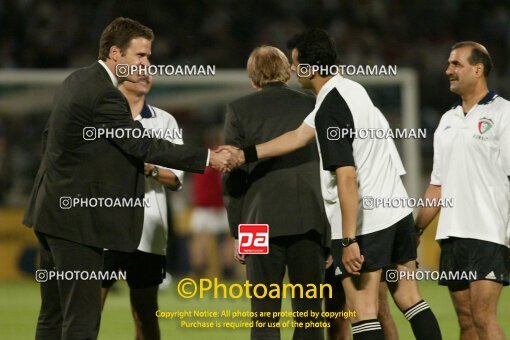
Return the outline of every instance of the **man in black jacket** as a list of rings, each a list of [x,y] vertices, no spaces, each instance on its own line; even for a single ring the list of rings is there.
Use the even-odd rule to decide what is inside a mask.
[[[318,286],[324,282],[326,248],[330,245],[330,227],[325,214],[320,188],[319,171],[319,160],[316,146],[312,144],[291,154],[245,165],[225,177],[226,203],[232,235],[236,238],[236,259],[247,266],[247,278],[252,285],[263,284],[269,288],[271,284],[281,285],[287,267],[289,279],[292,284],[301,284],[305,289],[309,283]],[[282,51],[270,46],[263,46],[254,50],[250,56],[247,66],[249,76],[257,92],[237,100],[229,104],[226,121],[226,143],[240,147],[262,143],[297,127],[314,107],[315,98],[289,88],[286,84],[290,78],[290,65]],[[237,228],[240,223],[269,224],[269,254],[246,255],[237,253],[238,239]],[[273,315],[281,311],[281,298],[259,298],[251,297],[252,312],[270,312],[272,317],[257,317],[253,319],[265,323],[266,327],[255,327],[251,331],[252,339],[279,339],[280,329],[266,326],[270,324],[275,325],[279,318]],[[321,298],[312,299],[293,297],[293,310],[304,312],[321,312]],[[296,327],[293,339],[323,339],[323,329]],[[305,322],[313,319],[299,316],[296,321]]]
[[[117,17],[105,30],[100,39],[99,61],[70,75],[57,90],[44,138],[44,153],[23,223],[35,230],[41,246],[41,268],[37,278],[41,283],[42,304],[37,327],[36,339],[96,339],[99,327],[101,307],[100,291],[101,279],[94,279],[93,273],[98,273],[102,266],[104,248],[129,252],[134,251],[140,242],[144,212],[144,189],[144,162],[194,172],[203,172],[208,164],[223,171],[232,163],[227,153],[217,153],[201,148],[175,144],[156,138],[134,138],[130,136],[143,134],[143,126],[138,122],[133,121],[128,103],[117,87],[119,82],[140,80],[140,73],[126,74],[122,68],[148,66],[153,34],[152,30],[131,19]],[[117,74],[120,69],[125,74]]]

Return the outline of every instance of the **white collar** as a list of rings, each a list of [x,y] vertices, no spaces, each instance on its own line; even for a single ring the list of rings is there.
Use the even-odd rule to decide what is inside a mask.
[[[99,60],[98,62],[104,67],[108,74],[114,86],[117,87],[118,85],[118,81],[114,74],[113,73],[108,67],[103,60]]]

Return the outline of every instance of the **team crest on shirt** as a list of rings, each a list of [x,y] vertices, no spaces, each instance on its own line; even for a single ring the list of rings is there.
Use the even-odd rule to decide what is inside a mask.
[[[484,117],[480,119],[478,123],[478,129],[480,133],[480,134],[484,134],[492,128],[494,124],[492,120]]]

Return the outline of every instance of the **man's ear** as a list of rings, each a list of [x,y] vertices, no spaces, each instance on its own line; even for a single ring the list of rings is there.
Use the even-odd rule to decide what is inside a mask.
[[[122,55],[121,49],[115,45],[113,45],[110,47],[109,54],[109,58],[113,60],[114,62],[118,62],[119,57]]]
[[[252,87],[257,90],[257,91],[261,89],[261,88],[256,85],[253,79],[250,79]]]
[[[484,65],[481,63],[480,63],[475,66],[476,70],[474,71],[476,71],[476,75],[478,78],[483,76],[484,72]]]

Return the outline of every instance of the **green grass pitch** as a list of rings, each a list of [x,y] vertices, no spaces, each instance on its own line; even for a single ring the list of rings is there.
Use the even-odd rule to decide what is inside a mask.
[[[0,338],[4,340],[19,339],[33,339],[38,312],[40,305],[39,288],[36,282],[6,282],[0,283]],[[127,285],[123,282],[117,284],[120,289],[108,297],[102,320],[99,339],[133,339],[134,331],[130,311]],[[165,311],[201,310],[214,311],[230,310],[249,311],[249,301],[245,299],[229,300],[207,298],[201,299],[184,299],[177,296],[175,284],[168,289],[160,293],[159,302],[160,310]],[[430,304],[439,321],[444,340],[458,339],[458,328],[455,313],[446,288],[440,287],[435,282],[420,282],[420,288],[423,296]],[[184,339],[188,340],[201,339],[211,336],[217,339],[249,339],[249,329],[234,330],[230,329],[182,329],[178,321],[174,319],[160,319],[160,326],[163,339]],[[510,291],[504,287],[499,306],[499,319],[506,335],[510,337]],[[401,339],[413,339],[409,324],[392,303],[392,313],[397,325]],[[282,329],[282,339],[292,339],[292,329]],[[286,300],[283,304],[283,310],[290,310],[290,301]]]

